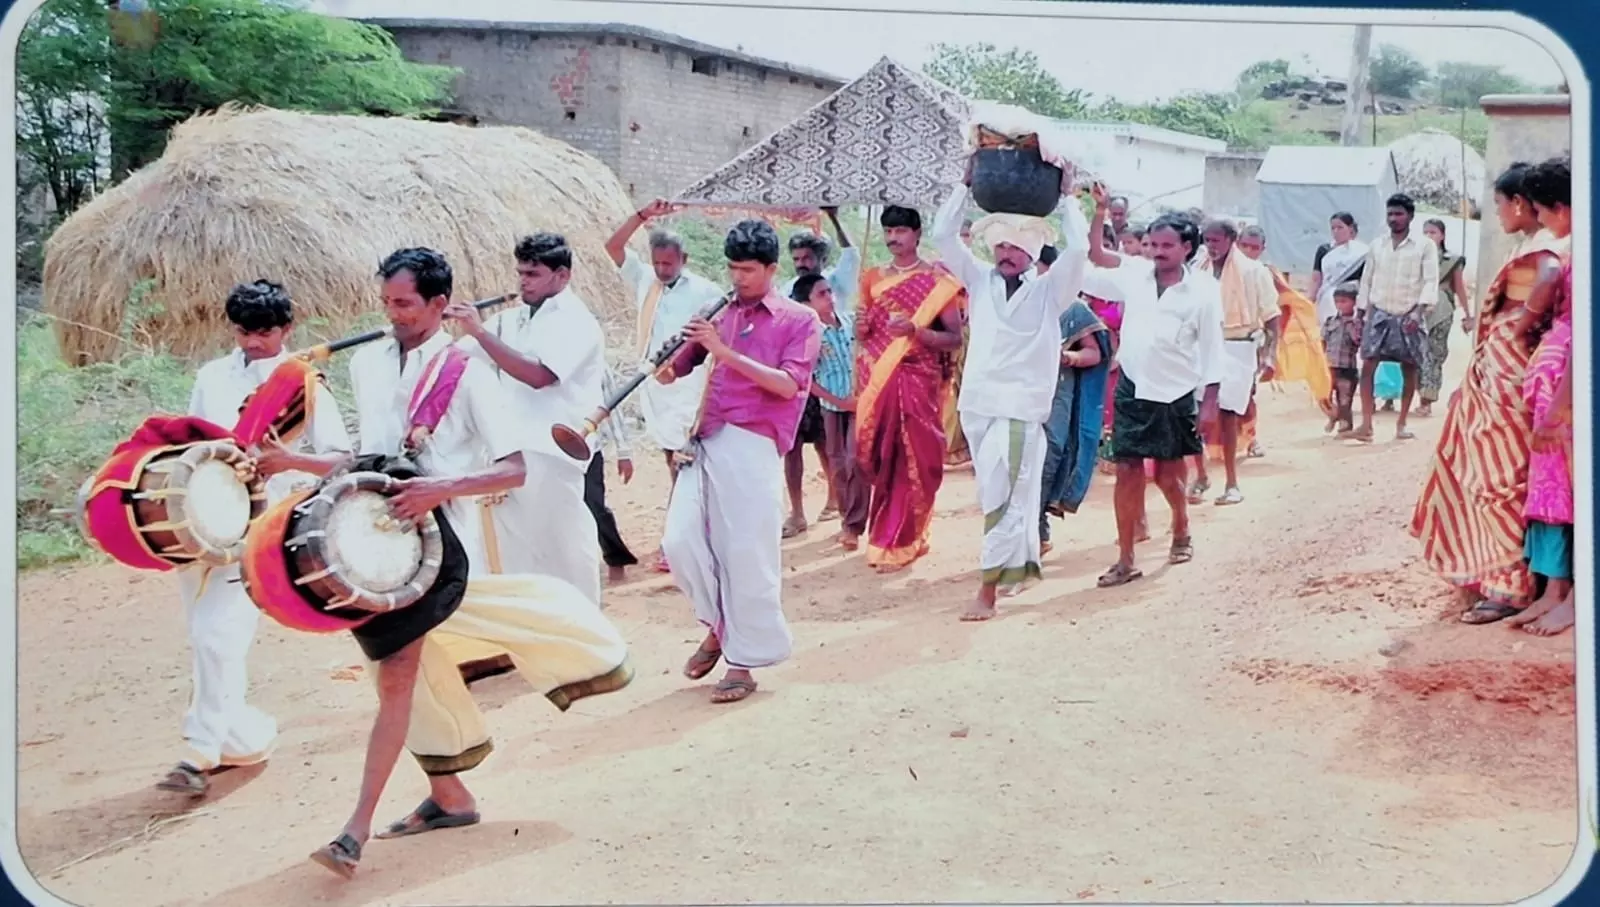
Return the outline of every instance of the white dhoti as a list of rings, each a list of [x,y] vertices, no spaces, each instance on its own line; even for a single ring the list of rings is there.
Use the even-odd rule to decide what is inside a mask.
[[[564,456],[534,451],[523,451],[528,475],[523,485],[509,493],[504,501],[492,508],[494,537],[485,539],[485,546],[494,546],[502,574],[533,574],[552,577],[569,583],[596,605],[601,601],[600,550],[596,521],[584,501],[585,463],[577,463]]]
[[[570,584],[551,577],[523,575],[473,575],[458,610],[423,638],[421,660],[405,745],[429,775],[452,774],[474,768],[494,749],[483,716],[470,694],[458,665],[508,654],[519,674],[563,712],[577,699],[621,690],[633,677],[623,636],[584,594]]]
[[[182,761],[203,772],[224,765],[249,765],[267,760],[278,732],[275,719],[246,702],[248,686],[247,659],[261,613],[244,591],[237,564],[213,569],[202,579],[202,569],[188,568],[178,574],[180,596],[185,606],[188,633],[193,655],[192,701],[181,726],[187,748]]]
[[[1041,578],[1039,515],[1042,497],[1043,470],[1047,450],[1044,426],[1039,423],[961,413],[961,426],[970,448],[984,520],[984,531],[980,563],[983,583],[1007,586]]]
[[[667,513],[662,546],[676,583],[693,604],[696,618],[712,630],[720,642],[724,661],[732,668],[755,669],[783,662],[792,652],[792,637],[781,608],[781,498],[784,488],[782,461],[771,439],[729,424],[693,447],[693,461],[680,469]]]
[[[697,418],[709,369],[702,366],[693,370],[690,374],[664,386],[652,376],[645,380],[639,391],[640,408],[646,431],[654,444],[664,451],[683,451],[687,445],[689,437]]]
[[[1225,341],[1223,345],[1222,377],[1218,389],[1217,398],[1219,409],[1238,415],[1244,415],[1248,409],[1255,386],[1259,369],[1256,340],[1251,339]]]

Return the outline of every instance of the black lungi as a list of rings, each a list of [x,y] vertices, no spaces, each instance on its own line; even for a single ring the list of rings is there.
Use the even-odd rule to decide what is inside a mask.
[[[624,567],[637,564],[638,560],[622,539],[614,515],[605,502],[605,460],[603,454],[597,452],[591,460],[585,478],[584,500],[596,523],[603,559],[609,567]]]
[[[1114,391],[1111,454],[1113,459],[1122,460],[1146,459],[1174,461],[1202,453],[1203,447],[1198,427],[1198,407],[1193,390],[1168,404],[1136,399],[1134,382],[1122,371]]]

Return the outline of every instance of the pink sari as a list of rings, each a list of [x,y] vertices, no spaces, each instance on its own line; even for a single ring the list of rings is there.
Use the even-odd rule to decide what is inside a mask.
[[[1552,328],[1544,335],[1529,364],[1523,386],[1523,395],[1532,412],[1534,425],[1541,424],[1555,404],[1556,392],[1570,364],[1572,347],[1572,274],[1570,258],[1564,265],[1561,285],[1561,297],[1556,303],[1557,314]],[[1571,421],[1564,426],[1564,443],[1552,450],[1533,449],[1530,454],[1527,498],[1524,513],[1527,520],[1556,525],[1572,525],[1575,521],[1571,454],[1573,441]]]
[[[859,395],[856,413],[858,462],[871,487],[868,526],[867,564],[876,567],[905,567],[927,552],[935,497],[942,482],[946,448],[943,412],[946,389],[947,355],[890,335],[886,325],[896,314],[926,328],[963,290],[946,272],[930,266],[900,275],[874,269],[863,275],[857,319]]]

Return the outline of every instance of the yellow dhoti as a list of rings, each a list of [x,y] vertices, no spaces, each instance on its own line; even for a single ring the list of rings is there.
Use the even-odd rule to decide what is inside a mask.
[[[428,775],[447,775],[469,770],[482,763],[493,749],[485,721],[461,675],[460,664],[507,654],[520,674],[563,712],[577,699],[622,690],[634,676],[623,637],[594,604],[567,581],[532,575],[484,575],[471,577],[458,610],[424,637],[406,744]]]

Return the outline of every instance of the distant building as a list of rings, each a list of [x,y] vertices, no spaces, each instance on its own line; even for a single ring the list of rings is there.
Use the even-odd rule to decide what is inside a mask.
[[[1135,222],[1148,221],[1165,209],[1185,210],[1203,204],[1207,156],[1226,151],[1226,142],[1158,127],[1127,123],[1099,123],[1058,120],[1057,125],[1071,137],[1083,142],[1083,159],[1092,164],[1113,194],[1127,196],[1133,209],[1131,219]]]
[[[695,42],[685,38],[632,25],[506,22],[436,19],[364,19],[391,33],[405,57],[415,62],[453,66],[463,71],[455,86],[454,115],[486,125],[521,125],[568,143],[600,159],[616,173],[637,203],[678,191],[793,120],[842,86],[845,81],[824,73]]]

